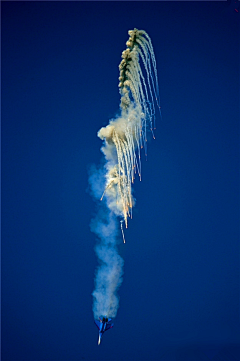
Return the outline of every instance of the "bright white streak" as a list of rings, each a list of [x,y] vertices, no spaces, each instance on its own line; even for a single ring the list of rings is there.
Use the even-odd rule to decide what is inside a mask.
[[[123,239],[123,243],[127,243],[125,241],[125,238],[122,224],[123,221],[120,221],[122,234]]]

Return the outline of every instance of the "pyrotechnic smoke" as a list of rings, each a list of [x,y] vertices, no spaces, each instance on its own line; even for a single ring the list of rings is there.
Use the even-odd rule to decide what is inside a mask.
[[[131,187],[137,173],[141,180],[141,172],[140,149],[144,148],[146,154],[147,130],[149,127],[154,138],[155,114],[155,104],[160,110],[156,63],[151,41],[146,31],[134,29],[129,31],[129,38],[126,44],[128,48],[122,52],[122,60],[119,66],[120,73],[119,84],[121,99],[120,105],[121,115],[114,119],[110,120],[109,125],[99,130],[98,135],[105,143],[101,149],[105,157],[106,162],[102,171],[93,173],[90,178],[91,187],[96,198],[100,198],[99,191],[100,178],[104,173],[105,183],[101,199],[105,202],[106,209],[100,213],[92,223],[92,230],[98,235],[100,242],[95,249],[100,262],[95,281],[94,300],[93,310],[95,319],[104,314],[115,318],[118,307],[118,299],[116,292],[121,283],[123,261],[117,251],[117,240],[119,233],[119,227],[115,224],[118,216],[121,220],[121,229],[124,241],[122,222],[124,222],[127,229],[128,217],[132,217],[132,209],[134,205]]]

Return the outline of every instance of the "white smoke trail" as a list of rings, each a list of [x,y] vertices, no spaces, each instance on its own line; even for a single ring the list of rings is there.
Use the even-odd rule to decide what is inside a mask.
[[[101,179],[99,183],[99,173],[93,173],[90,178],[90,183],[95,197],[99,197],[99,185],[102,181],[103,172],[105,179],[105,189],[101,198],[106,203],[106,212],[99,214],[92,224],[92,230],[98,235],[100,242],[96,248],[96,252],[100,262],[100,266],[97,271],[95,282],[94,299],[93,309],[95,318],[104,315],[115,318],[118,307],[118,299],[116,292],[122,281],[122,275],[123,259],[118,255],[116,244],[119,229],[116,225],[117,216],[124,222],[127,229],[128,217],[132,217],[132,209],[134,205],[134,200],[132,194],[132,184],[137,173],[141,180],[141,171],[140,150],[144,147],[146,152],[147,130],[149,126],[154,138],[155,110],[155,104],[160,110],[156,63],[151,41],[146,31],[134,29],[129,31],[129,39],[126,44],[128,48],[122,52],[122,60],[119,66],[120,73],[119,84],[121,99],[120,107],[122,115],[110,121],[109,125],[99,130],[98,135],[104,142],[102,149],[106,162],[104,168],[101,172]],[[140,59],[143,65],[145,77],[140,65]],[[120,229],[123,233],[122,223]]]
[[[100,241],[96,247],[95,250],[100,263],[99,269],[98,267],[95,280],[95,289],[93,293],[94,299],[93,311],[94,313],[94,318],[98,318],[101,315],[106,315],[109,317],[114,318],[116,315],[118,307],[118,299],[116,292],[122,281],[123,260],[118,253],[116,243],[118,231],[116,223],[116,217],[110,212],[103,213],[96,218],[92,224],[92,228],[99,237]]]

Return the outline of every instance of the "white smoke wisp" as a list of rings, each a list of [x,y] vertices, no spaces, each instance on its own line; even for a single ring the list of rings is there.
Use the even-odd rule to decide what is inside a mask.
[[[110,120],[109,124],[99,130],[98,136],[104,143],[101,149],[105,157],[104,173],[105,181],[105,188],[101,198],[106,205],[106,213],[103,218],[97,217],[92,225],[92,229],[98,236],[101,241],[95,249],[100,262],[95,281],[94,300],[94,316],[106,315],[110,317],[115,317],[118,307],[118,300],[116,292],[122,281],[122,273],[123,261],[117,251],[117,238],[119,233],[115,223],[118,217],[125,223],[127,229],[128,219],[132,217],[132,209],[134,205],[134,200],[132,194],[132,184],[137,173],[141,181],[141,162],[140,158],[141,148],[145,149],[146,155],[147,130],[150,129],[154,138],[155,118],[155,106],[159,108],[159,92],[155,57],[150,37],[145,31],[135,29],[129,31],[129,38],[126,44],[128,48],[122,52],[122,60],[119,66],[120,73],[119,84],[121,99],[120,105],[121,115],[114,119]],[[95,197],[99,197],[97,174],[91,176],[90,182]],[[123,235],[122,222],[121,229]]]
[[[105,202],[104,203],[91,223],[91,229],[98,237],[98,242],[95,249],[99,262],[99,267],[97,268],[95,280],[95,289],[92,295],[94,299],[93,308],[94,318],[97,319],[100,315],[114,318],[117,312],[119,301],[118,297],[116,293],[118,288],[122,282],[123,264],[123,260],[118,253],[117,246],[119,231],[117,224],[117,219],[114,213],[110,211]],[[97,169],[94,165],[90,171],[89,181],[93,197],[99,200],[104,188],[104,184],[106,171],[104,168]]]
[[[99,269],[98,267],[95,280],[95,289],[93,293],[94,301],[93,307],[94,317],[97,318],[101,315],[106,315],[112,318],[116,316],[119,301],[116,292],[122,282],[123,264],[123,260],[118,253],[116,245],[117,233],[116,217],[110,212],[105,214],[101,220],[98,215],[98,217],[92,225],[94,232],[99,236],[100,242],[96,247],[95,250],[100,263]]]

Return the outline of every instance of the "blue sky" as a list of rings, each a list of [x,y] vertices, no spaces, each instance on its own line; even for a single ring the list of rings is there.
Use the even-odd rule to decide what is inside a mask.
[[[240,359],[239,275],[239,16],[227,2],[2,2],[2,285],[2,361],[149,360],[236,360]],[[118,112],[120,100],[118,90],[118,65],[128,37],[127,31],[136,27],[146,30],[151,37],[157,61],[161,100],[162,118],[157,120],[156,141],[149,134],[147,163],[142,157],[142,182],[136,181],[133,188],[136,202],[129,228],[125,233],[126,244],[119,243],[119,251],[125,262],[123,283],[119,291],[120,305],[114,328],[104,335],[101,347],[97,346],[98,331],[93,322],[92,295],[97,259],[94,252],[96,237],[90,230],[90,223],[98,206],[89,193],[88,174],[91,164],[101,164],[101,142],[95,134]]]

